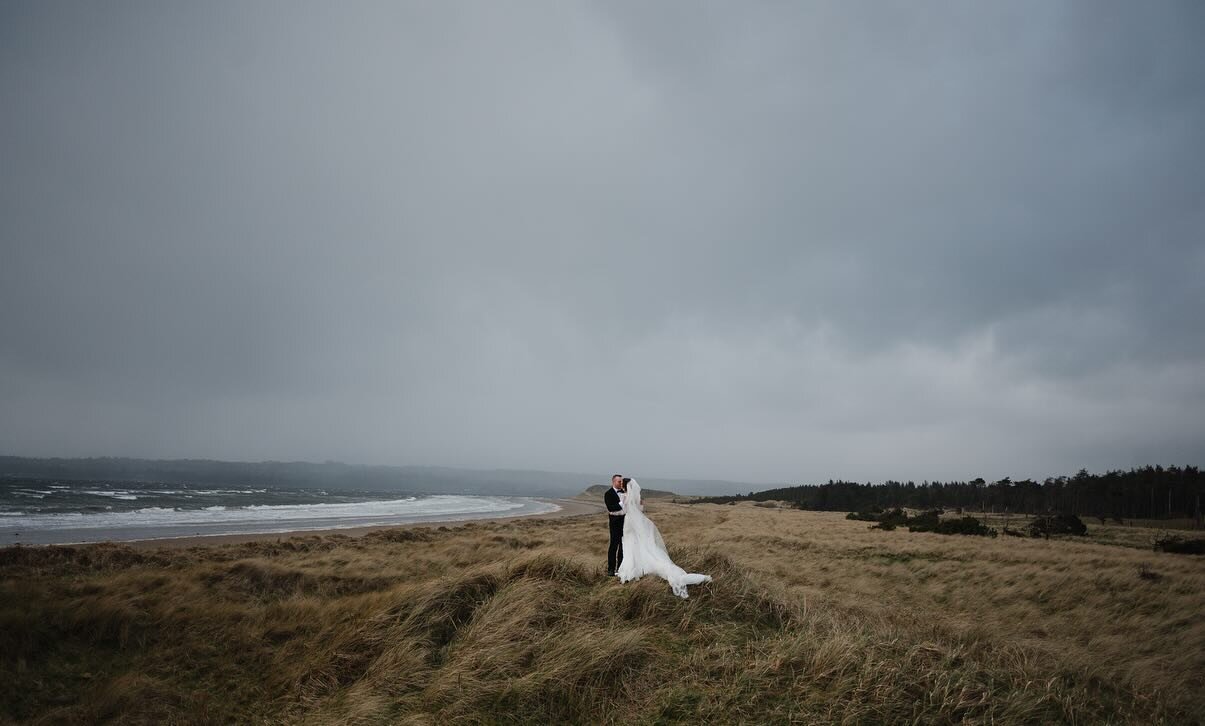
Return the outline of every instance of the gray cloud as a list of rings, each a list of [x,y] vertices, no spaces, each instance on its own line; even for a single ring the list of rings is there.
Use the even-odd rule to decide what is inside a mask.
[[[442,3],[119,5],[7,3],[0,16],[0,447],[9,453],[286,458],[587,470],[775,481],[1033,475],[1154,463],[1198,463],[1205,439],[1205,137],[1205,55],[1198,42],[1205,18],[1197,3],[1031,3],[986,6],[955,3],[699,4]]]

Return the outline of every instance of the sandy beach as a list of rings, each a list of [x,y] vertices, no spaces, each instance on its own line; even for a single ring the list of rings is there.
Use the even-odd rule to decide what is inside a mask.
[[[200,546],[232,544],[337,534],[354,537],[377,531],[396,529],[453,527],[478,521],[502,522],[520,519],[543,519],[572,517],[598,513],[605,509],[601,501],[596,503],[578,498],[560,498],[546,500],[560,506],[559,511],[499,517],[461,517],[454,519],[359,527],[304,530],[285,532],[250,533],[193,536],[122,541],[120,544],[140,548],[184,548]]]

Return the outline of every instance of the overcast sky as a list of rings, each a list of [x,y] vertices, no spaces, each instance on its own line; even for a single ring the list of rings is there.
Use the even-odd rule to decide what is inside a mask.
[[[7,2],[0,6],[0,454],[316,460],[584,471],[765,481],[1036,477],[1155,463],[1205,465],[1205,7],[1199,2],[562,2]]]

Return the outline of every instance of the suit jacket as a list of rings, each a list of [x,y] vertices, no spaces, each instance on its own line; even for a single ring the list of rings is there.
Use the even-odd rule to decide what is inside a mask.
[[[617,491],[613,487],[609,487],[604,495],[604,502],[609,512],[620,512],[622,509]]]

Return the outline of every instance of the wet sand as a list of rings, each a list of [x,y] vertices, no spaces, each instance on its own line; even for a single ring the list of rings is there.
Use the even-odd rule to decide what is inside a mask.
[[[183,548],[201,546],[230,544],[335,534],[354,537],[377,531],[422,527],[454,527],[474,522],[499,522],[530,518],[539,519],[585,516],[603,512],[605,508],[601,501],[596,503],[577,498],[547,499],[561,507],[559,511],[500,517],[481,517],[417,522],[389,525],[282,532],[213,535],[121,541],[119,544],[140,548]]]

